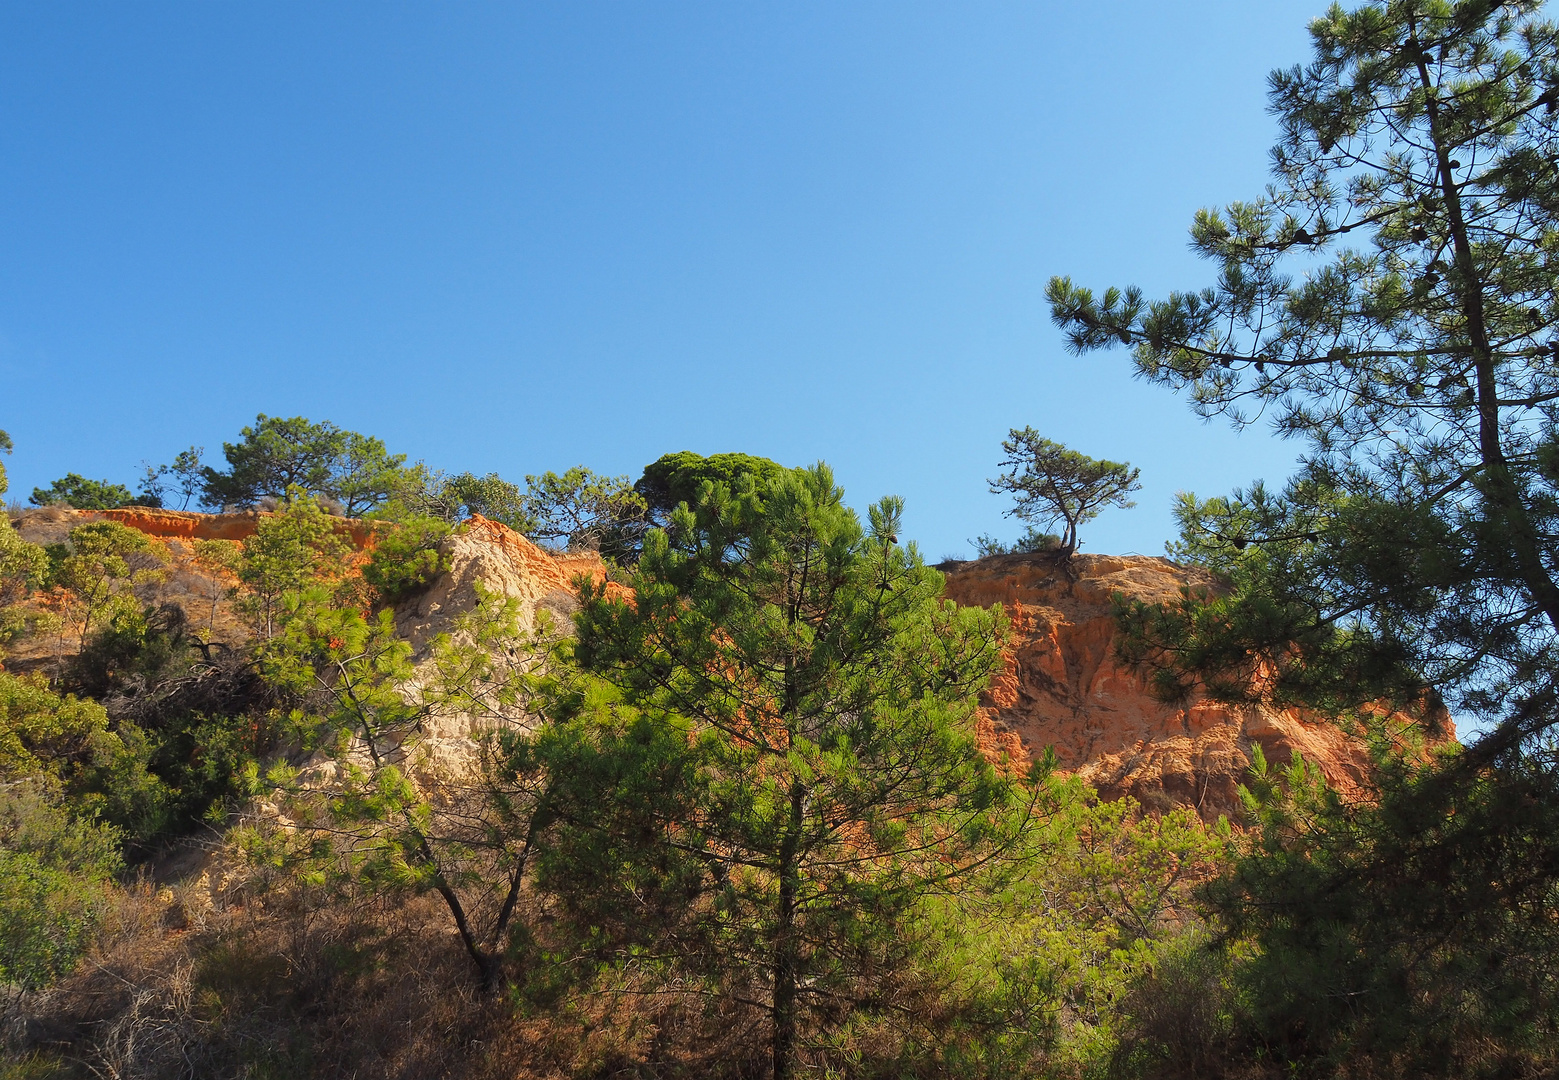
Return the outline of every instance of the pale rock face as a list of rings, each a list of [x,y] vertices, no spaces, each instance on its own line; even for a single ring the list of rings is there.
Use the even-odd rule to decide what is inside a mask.
[[[411,643],[419,660],[425,657],[432,638],[453,628],[457,617],[473,609],[478,603],[477,586],[519,600],[527,620],[534,621],[538,611],[551,611],[553,622],[565,628],[577,605],[574,579],[581,575],[595,582],[605,577],[605,566],[595,554],[560,554],[543,549],[506,526],[477,515],[466,521],[464,528],[446,542],[445,552],[452,562],[449,571],[437,579],[429,589],[399,606],[395,612],[397,632]]]
[[[1329,720],[1297,710],[1229,706],[1194,697],[1183,706],[1162,703],[1151,694],[1147,673],[1120,662],[1116,654],[1117,629],[1112,610],[1113,593],[1150,603],[1175,600],[1182,586],[1212,586],[1207,574],[1157,558],[1074,555],[1068,576],[1052,556],[1011,554],[947,567],[946,596],[964,605],[1002,604],[1014,627],[1006,663],[983,700],[981,722],[986,745],[1023,760],[1053,746],[1060,765],[1111,799],[1131,795],[1151,809],[1191,805],[1209,820],[1223,813],[1235,818],[1239,805],[1237,786],[1244,782],[1254,744],[1259,743],[1269,761],[1286,764],[1295,750],[1322,769],[1329,782],[1347,796],[1363,795],[1371,764],[1364,744]],[[1453,740],[1454,726],[1442,712],[1428,742]]]
[[[446,541],[443,549],[451,565],[428,589],[400,604],[394,611],[397,634],[411,644],[419,679],[427,677],[434,639],[441,634],[458,632],[458,619],[478,606],[481,590],[519,600],[524,625],[534,629],[541,613],[547,613],[555,631],[570,632],[572,615],[578,606],[576,580],[581,577],[598,582],[605,578],[605,565],[595,554],[564,554],[545,550],[503,524],[476,515]],[[424,771],[459,773],[470,767],[479,749],[472,737],[473,718],[463,714],[440,714],[428,718],[418,743]]]

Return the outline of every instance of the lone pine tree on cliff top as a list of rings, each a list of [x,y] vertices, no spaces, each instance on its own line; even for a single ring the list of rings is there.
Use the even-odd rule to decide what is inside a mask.
[[[1005,513],[1036,526],[1062,524],[1063,530],[1057,550],[1064,559],[1078,548],[1078,526],[1092,520],[1107,506],[1133,507],[1128,495],[1140,488],[1139,470],[1124,463],[1093,459],[1039,435],[1032,427],[1012,430],[1002,444],[1005,455],[1001,464],[1006,470],[989,482],[992,493],[1011,492],[1017,504]]]

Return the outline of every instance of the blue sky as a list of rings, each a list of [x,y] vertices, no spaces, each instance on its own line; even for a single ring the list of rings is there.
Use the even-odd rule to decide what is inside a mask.
[[[1144,484],[1135,511],[1111,511],[1083,532],[1085,550],[1161,552],[1175,490],[1213,493],[1289,472],[1297,446],[1199,421],[1169,392],[1133,381],[1125,354],[1071,358],[1049,320],[1042,288],[1058,272],[1090,285],[1139,283],[1152,294],[1207,283],[1211,272],[1186,251],[1186,229],[1196,208],[1259,194],[1275,129],[1264,108],[1266,72],[1302,60],[1319,0],[1197,3],[894,3],[176,4],[0,4],[0,426],[13,436],[12,499],[69,471],[126,482],[192,443],[213,455],[259,412],[333,420],[446,470],[522,474],[578,464],[630,475],[667,450],[747,451],[794,464],[827,459],[857,505],[888,492],[907,497],[907,531],[932,558],[969,551],[968,537],[1019,532],[986,487],[1008,427],[1028,425],[1085,453],[1140,465]]]

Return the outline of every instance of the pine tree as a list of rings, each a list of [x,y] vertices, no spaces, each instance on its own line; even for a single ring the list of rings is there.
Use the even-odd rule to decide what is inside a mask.
[[[622,702],[674,737],[643,741],[659,755],[680,744],[686,767],[657,770],[687,786],[686,812],[657,811],[657,802],[618,817],[643,829],[656,820],[661,844],[688,856],[701,873],[710,937],[731,997],[762,1003],[772,1018],[773,1076],[792,1077],[809,1018],[845,1017],[880,993],[880,965],[891,964],[897,927],[927,891],[954,883],[1010,849],[1030,820],[1037,789],[1003,775],[979,752],[971,728],[977,696],[998,662],[1003,635],[1000,614],[941,601],[942,577],[897,540],[903,501],[888,497],[870,508],[868,530],[846,506],[828,468],[782,472],[762,489],[750,474],[737,489],[706,481],[694,507],[679,506],[668,530],[651,532],[630,583],[633,600],[619,599],[602,585],[586,595],[576,652],[582,668],[614,686]]]
[[[1135,505],[1127,497],[1141,486],[1137,479],[1140,471],[1124,463],[1093,459],[1039,435],[1032,427],[1011,430],[1002,444],[1005,456],[1000,464],[1007,470],[988,482],[993,493],[1008,492],[1014,494],[1016,506],[1005,513],[1029,523],[1033,526],[1060,524],[1064,527],[1057,548],[1062,557],[1069,557],[1078,547],[1078,526],[1094,519],[1107,506],[1129,508]]]
[[[1273,693],[1337,707],[1387,692],[1410,698],[1427,679],[1463,707],[1498,712],[1505,701],[1552,691],[1559,611],[1559,452],[1554,407],[1559,400],[1559,31],[1536,18],[1538,2],[1395,0],[1330,11],[1312,23],[1313,61],[1272,75],[1270,98],[1282,135],[1272,152],[1274,182],[1260,198],[1196,214],[1193,247],[1217,266],[1217,285],[1148,303],[1136,288],[1094,294],[1059,277],[1048,286],[1053,315],[1079,353],[1127,343],[1143,378],[1188,393],[1197,412],[1247,425],[1265,418],[1309,447],[1301,472],[1280,494],[1258,486],[1229,498],[1184,504],[1182,553],[1229,576],[1234,594],[1209,605],[1193,602],[1143,626],[1143,640],[1187,673],[1229,689],[1251,653],[1263,653],[1279,670]]]
[[[1253,1054],[1300,1071],[1472,1075],[1551,1072],[1555,1061],[1552,902],[1559,880],[1552,729],[1559,720],[1559,333],[1559,33],[1532,2],[1389,0],[1346,10],[1337,5],[1311,24],[1313,61],[1272,75],[1270,101],[1283,133],[1272,154],[1274,183],[1261,198],[1196,215],[1192,242],[1218,269],[1217,285],[1150,303],[1135,288],[1094,294],[1059,277],[1048,288],[1054,317],[1078,353],[1128,344],[1142,377],[1188,394],[1196,411],[1247,425],[1266,418],[1308,446],[1299,471],[1281,491],[1258,484],[1227,497],[1181,500],[1178,554],[1216,571],[1223,589],[1128,613],[1129,645],[1157,663],[1160,690],[1173,697],[1200,686],[1223,698],[1263,697],[1368,718],[1371,701],[1428,711],[1436,692],[1491,722],[1491,731],[1459,755],[1417,767],[1383,754],[1373,803],[1348,805],[1318,784],[1318,773],[1299,762],[1280,776],[1257,762],[1250,807],[1256,828],[1235,872],[1208,895],[1230,939],[1244,941],[1245,1037]]]

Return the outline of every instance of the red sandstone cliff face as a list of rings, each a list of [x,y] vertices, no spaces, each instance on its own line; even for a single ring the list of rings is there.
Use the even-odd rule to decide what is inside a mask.
[[[1006,667],[995,679],[982,709],[988,739],[1006,751],[1027,756],[1053,745],[1060,764],[1111,799],[1131,794],[1149,808],[1191,805],[1208,819],[1238,811],[1237,786],[1243,782],[1253,744],[1260,743],[1268,760],[1286,764],[1295,750],[1321,767],[1331,784],[1347,795],[1363,794],[1370,763],[1362,743],[1325,719],[1296,710],[1227,706],[1196,698],[1181,708],[1154,699],[1144,673],[1118,660],[1111,596],[1116,592],[1151,603],[1172,600],[1183,585],[1210,584],[1204,574],[1160,558],[1077,555],[1072,560],[1072,581],[1049,556],[1011,555],[961,564],[948,570],[946,595],[961,604],[985,606],[1001,602],[1014,626]],[[1455,738],[1450,718],[1444,718],[1443,738]]]

